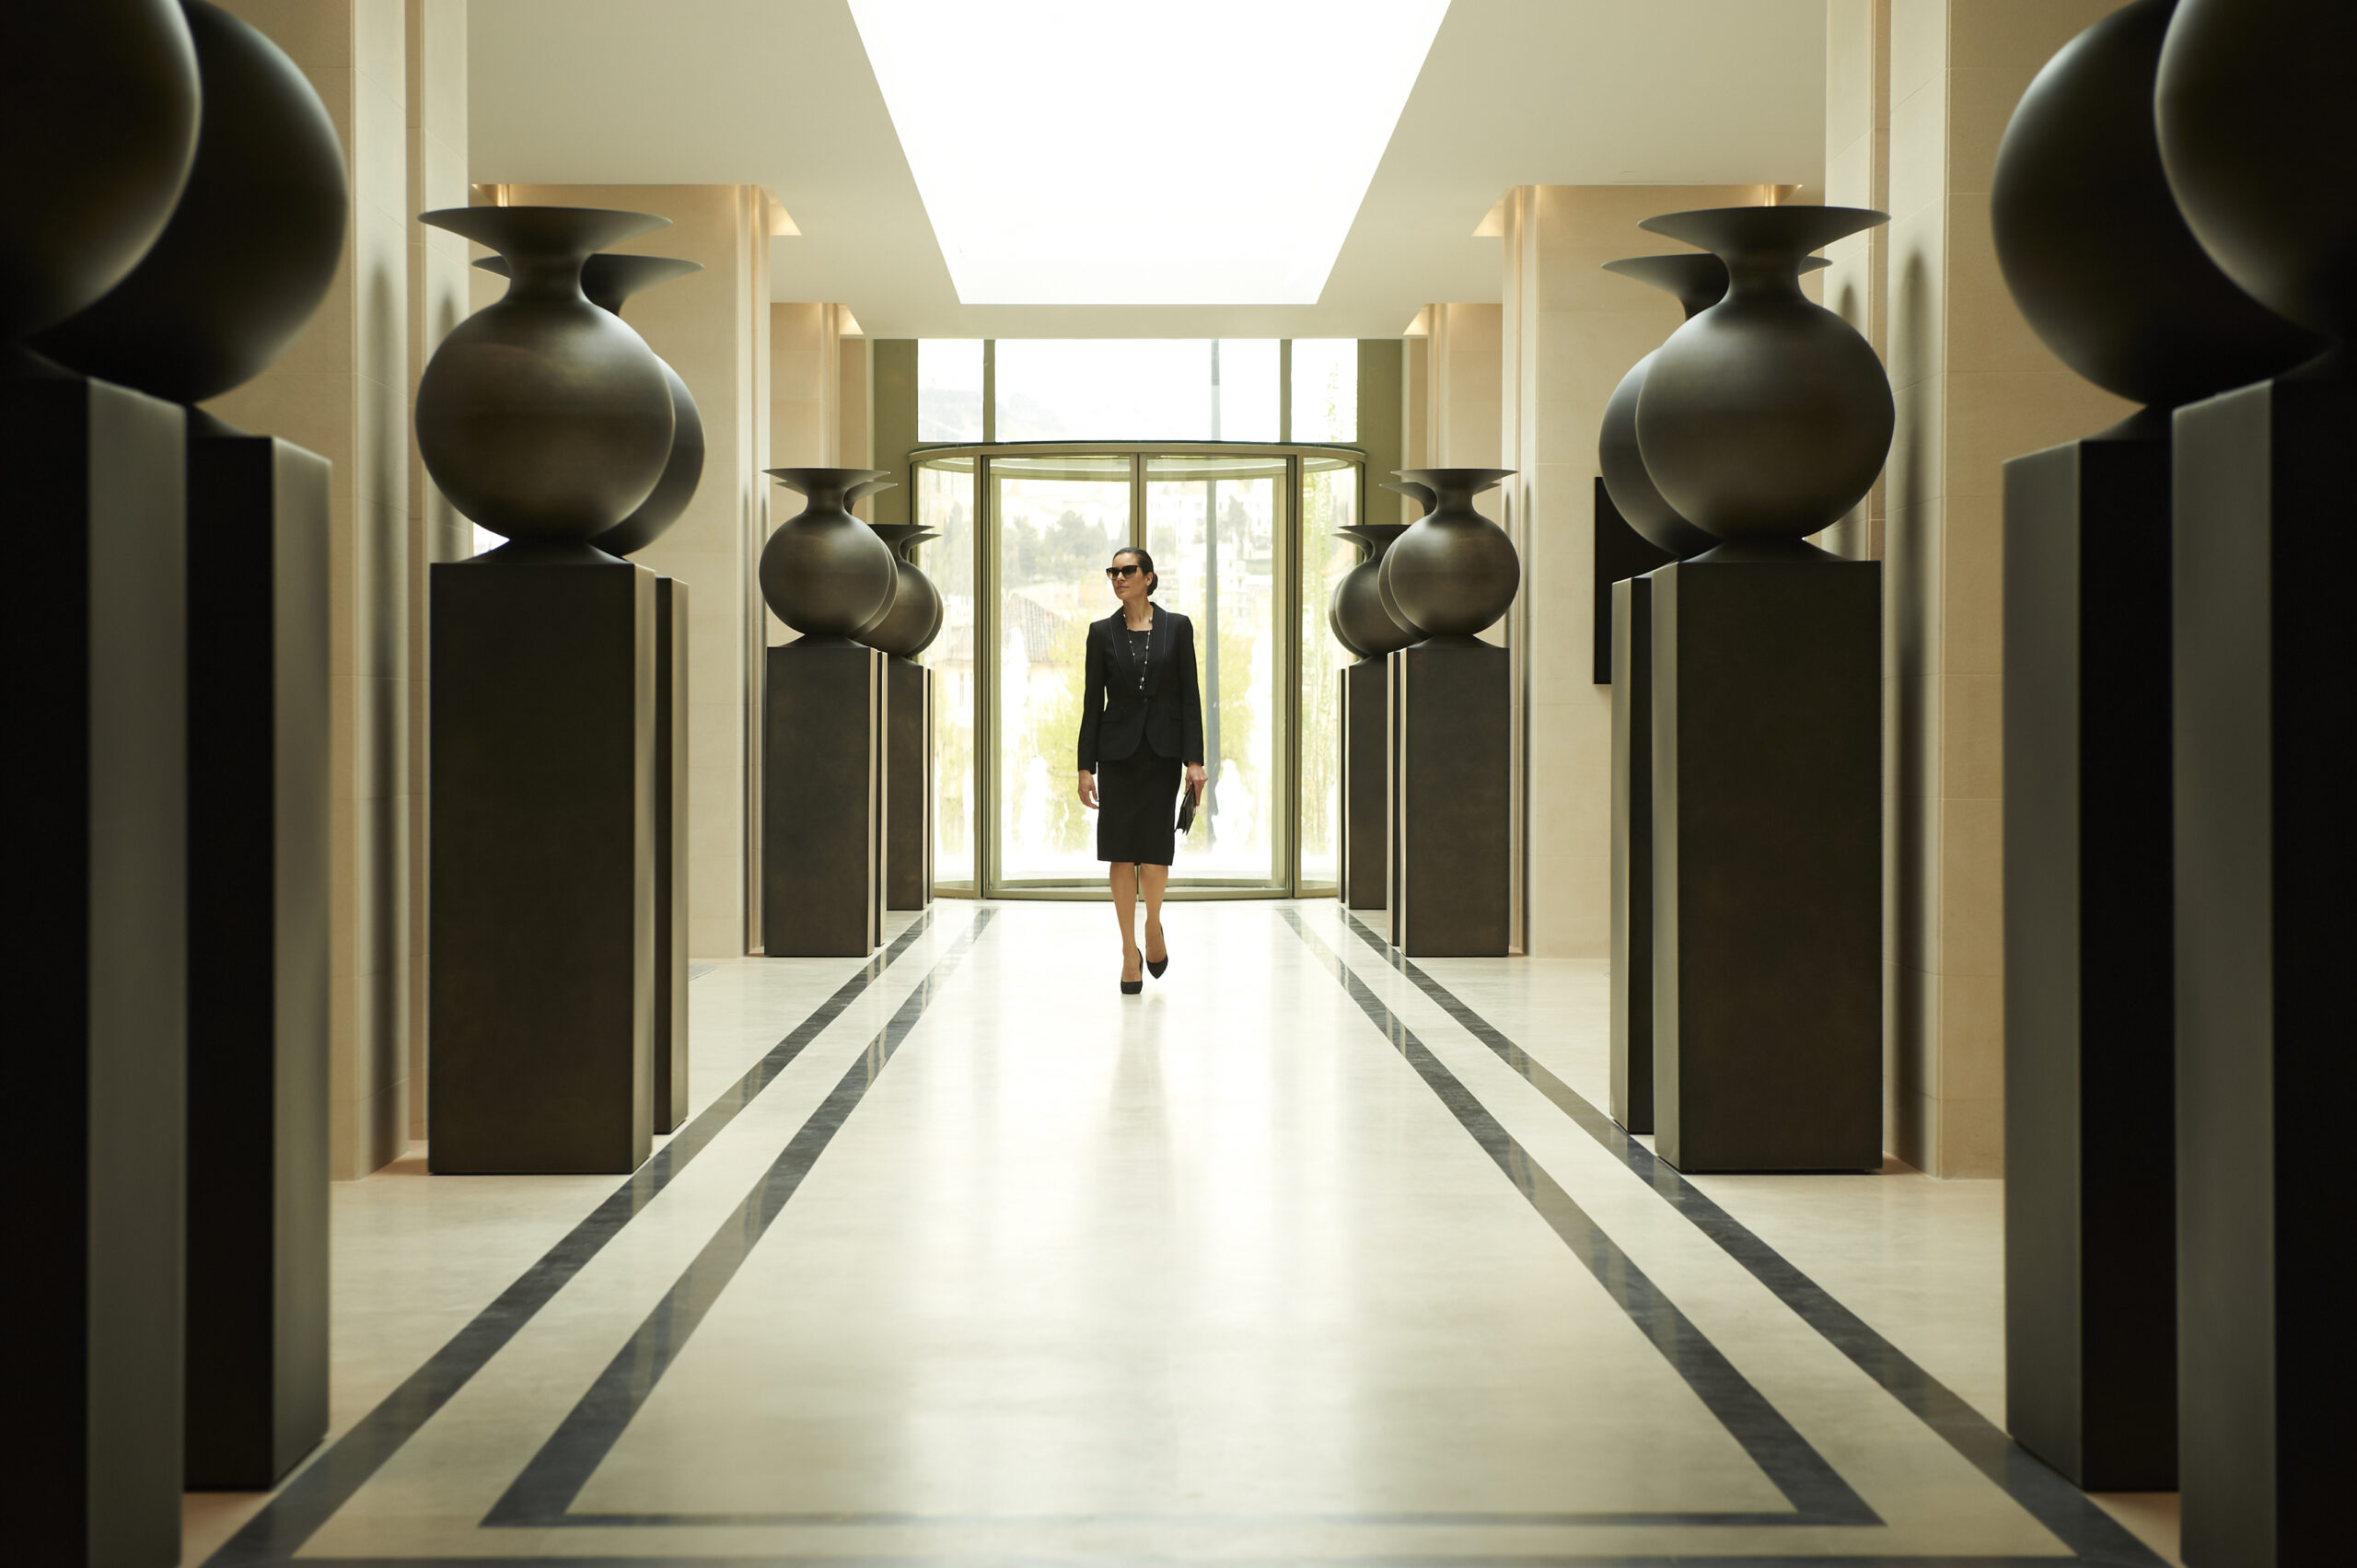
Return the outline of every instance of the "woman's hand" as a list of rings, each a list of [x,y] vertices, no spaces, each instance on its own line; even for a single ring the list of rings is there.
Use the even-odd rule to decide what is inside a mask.
[[[1200,763],[1190,763],[1185,766],[1186,784],[1190,791],[1200,796],[1206,784],[1207,777],[1205,766]]]
[[[1082,805],[1088,809],[1097,809],[1098,806],[1096,780],[1093,772],[1080,771],[1077,779],[1077,795]]]

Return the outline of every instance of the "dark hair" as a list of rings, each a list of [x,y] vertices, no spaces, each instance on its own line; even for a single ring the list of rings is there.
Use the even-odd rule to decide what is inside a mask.
[[[1124,547],[1113,552],[1112,560],[1117,563],[1123,555],[1134,557],[1148,577],[1146,590],[1149,598],[1158,585],[1158,577],[1151,553],[1141,547]]]

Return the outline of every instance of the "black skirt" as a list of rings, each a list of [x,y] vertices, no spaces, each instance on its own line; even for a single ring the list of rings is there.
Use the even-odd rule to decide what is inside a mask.
[[[1167,865],[1173,864],[1177,797],[1183,772],[1178,761],[1158,755],[1143,744],[1129,758],[1099,760],[1096,774],[1098,797],[1097,857],[1101,862]]]

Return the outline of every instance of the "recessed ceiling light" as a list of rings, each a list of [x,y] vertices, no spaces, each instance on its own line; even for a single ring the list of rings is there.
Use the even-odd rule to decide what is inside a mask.
[[[853,0],[849,3],[961,302],[974,304],[1316,304],[1448,5],[1445,0]]]

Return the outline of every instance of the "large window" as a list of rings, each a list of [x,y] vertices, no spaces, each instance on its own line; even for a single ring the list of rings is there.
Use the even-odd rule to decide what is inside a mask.
[[[919,435],[924,444],[1040,441],[1126,441],[1355,442],[1357,346],[1355,340],[1039,339],[1035,340],[922,340],[919,346]]]
[[[1325,624],[1332,585],[1355,555],[1333,532],[1361,517],[1367,482],[1357,442],[1358,345],[1354,340],[922,340],[918,371],[920,449],[912,474],[915,519],[941,534],[921,555],[946,600],[945,628],[923,659],[941,673],[935,731],[935,880],[943,889],[1012,896],[1102,886],[1092,818],[1077,802],[1073,781],[1086,627],[1112,606],[1100,573],[1114,549],[1135,542],[1153,551],[1161,575],[1158,599],[1195,623],[1211,791],[1172,875],[1178,889],[1212,894],[1329,889],[1338,873],[1339,673],[1347,657]]]

